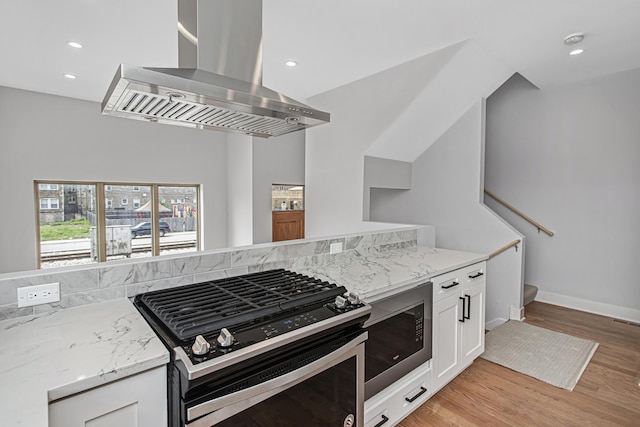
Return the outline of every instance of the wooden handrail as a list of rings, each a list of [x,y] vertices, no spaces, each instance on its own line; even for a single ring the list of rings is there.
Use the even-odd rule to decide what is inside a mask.
[[[552,237],[555,233],[532,219],[511,205],[488,190],[485,189],[484,192],[485,193],[495,200],[533,225],[539,230],[537,231],[542,231],[548,235]]]
[[[515,246],[521,242],[521,239],[517,239],[493,252],[489,255],[489,259],[494,257],[512,247]],[[517,252],[517,247],[516,250]]]

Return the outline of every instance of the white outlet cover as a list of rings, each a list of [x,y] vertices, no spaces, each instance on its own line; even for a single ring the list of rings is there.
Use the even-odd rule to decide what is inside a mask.
[[[330,244],[330,254],[335,254],[342,253],[343,251],[343,243],[341,242],[338,242]]]
[[[60,301],[60,291],[59,282],[55,282],[53,283],[17,288],[18,307],[25,307],[43,304]],[[39,295],[34,298],[33,295]],[[31,293],[32,297],[28,298]]]

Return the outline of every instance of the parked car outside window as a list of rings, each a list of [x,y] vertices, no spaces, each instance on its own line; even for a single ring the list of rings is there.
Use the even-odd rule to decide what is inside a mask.
[[[131,238],[134,238],[138,236],[151,235],[151,222],[142,222],[131,228]],[[171,232],[170,227],[168,223],[164,221],[160,221],[159,226],[159,232],[161,237],[165,236],[165,234]]]

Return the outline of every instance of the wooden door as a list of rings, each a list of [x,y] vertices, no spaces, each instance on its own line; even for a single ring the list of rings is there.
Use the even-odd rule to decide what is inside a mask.
[[[299,239],[304,238],[304,210],[289,211],[272,211],[272,242]]]

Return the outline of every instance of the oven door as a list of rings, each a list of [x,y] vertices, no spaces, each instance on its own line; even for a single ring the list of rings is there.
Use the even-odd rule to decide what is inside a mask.
[[[186,426],[193,427],[226,426],[295,426],[340,427],[363,426],[364,422],[364,343],[367,338],[367,331],[362,331],[359,335],[341,347],[298,369],[285,373],[286,368],[282,368],[283,374],[254,386],[204,401],[200,400],[186,405]]]

